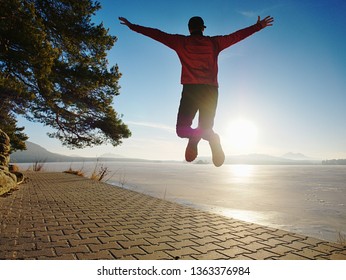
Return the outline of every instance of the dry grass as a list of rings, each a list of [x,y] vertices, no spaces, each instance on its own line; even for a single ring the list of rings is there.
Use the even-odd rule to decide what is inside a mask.
[[[93,171],[91,175],[90,174],[90,179],[98,181],[106,181],[109,179],[106,180],[106,176],[109,175],[110,171],[109,168],[104,166],[103,164],[99,165],[99,160],[97,160]],[[71,174],[83,177],[87,177],[84,171],[83,170],[83,166],[81,169],[75,170],[70,166],[71,167],[67,170],[62,172],[65,173]]]
[[[32,167],[32,171],[39,172],[39,171],[43,171],[43,170],[46,160],[40,161],[41,160],[37,160],[33,163]]]
[[[105,180],[106,176],[109,175],[110,170],[102,164],[101,164],[99,168],[98,163],[98,159],[97,162],[91,175],[90,179],[98,181],[102,181]]]
[[[98,158],[94,168],[94,169],[91,175],[90,174],[90,179],[98,181],[106,181],[110,179],[108,178],[107,180],[107,176],[110,175],[110,171],[108,167],[104,166],[103,164],[99,164]],[[85,172],[83,171],[84,165],[79,169],[76,170],[72,168],[72,164],[71,164],[68,170],[62,172],[64,173],[76,175],[82,177],[87,177]],[[42,160],[36,160],[33,164],[30,170],[37,172],[42,171],[44,171],[44,166],[46,162],[45,160],[41,161]],[[125,183],[125,178],[123,178],[123,183]],[[113,177],[114,173],[113,174],[108,177]]]
[[[76,175],[82,177],[86,176],[83,174],[85,173],[81,171],[83,170],[73,170],[71,167],[67,170],[62,172],[65,173]]]

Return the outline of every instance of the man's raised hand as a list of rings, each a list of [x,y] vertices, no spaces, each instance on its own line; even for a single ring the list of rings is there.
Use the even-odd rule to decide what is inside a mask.
[[[129,27],[133,24],[127,20],[127,19],[123,17],[119,17],[120,23]]]
[[[274,18],[270,16],[265,17],[262,21],[260,18],[260,16],[258,16],[258,21],[256,22],[260,24],[262,28],[264,28],[268,26],[272,26],[274,21]]]

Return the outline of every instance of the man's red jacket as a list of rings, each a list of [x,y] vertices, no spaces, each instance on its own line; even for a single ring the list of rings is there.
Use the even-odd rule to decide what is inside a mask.
[[[133,30],[160,42],[176,51],[180,59],[182,65],[181,84],[205,84],[218,86],[218,81],[217,77],[218,71],[218,56],[221,51],[262,29],[261,25],[259,23],[235,32],[231,34],[223,36],[215,36],[191,35],[189,36],[168,34],[157,29],[155,29],[133,24],[129,27]]]

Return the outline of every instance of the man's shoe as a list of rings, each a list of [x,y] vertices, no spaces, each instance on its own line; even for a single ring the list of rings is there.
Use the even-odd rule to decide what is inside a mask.
[[[187,162],[191,162],[195,160],[198,154],[198,150],[197,146],[200,140],[200,138],[190,138],[188,144],[186,148],[185,154],[185,158]]]
[[[218,135],[216,134],[214,134],[209,141],[209,143],[212,153],[212,158],[213,162],[216,167],[220,167],[224,163],[225,159],[225,156],[221,146],[220,139]]]

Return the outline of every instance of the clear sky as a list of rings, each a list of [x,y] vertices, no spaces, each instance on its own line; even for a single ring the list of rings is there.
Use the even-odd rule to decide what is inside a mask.
[[[130,157],[153,159],[170,159],[183,160],[187,140],[178,138],[175,134],[175,123],[182,87],[180,83],[180,62],[174,51],[151,39],[130,30],[118,22],[118,16],[124,16],[133,23],[157,28],[168,33],[188,35],[187,23],[190,17],[198,15],[203,18],[207,27],[204,34],[210,36],[228,34],[256,23],[258,14],[262,18],[268,15],[275,17],[274,25],[259,32],[222,52],[219,57],[219,101],[214,129],[220,134],[225,153],[231,155],[250,153],[261,153],[279,156],[288,152],[299,152],[318,159],[335,158],[346,158],[346,22],[346,0],[264,0],[260,1],[246,0],[184,0],[180,1],[138,0],[127,1],[119,0],[102,0],[102,9],[95,18],[95,22],[102,22],[118,40],[108,55],[110,65],[118,64],[122,74],[120,95],[114,99],[114,106],[134,135],[115,148],[110,145],[80,150],[70,150],[64,147],[56,140],[45,135],[50,129],[39,124],[33,124],[20,119],[19,125],[24,125],[30,141],[41,145],[50,151],[69,155],[98,156],[109,153]],[[200,155],[210,155],[208,143],[200,143]]]

